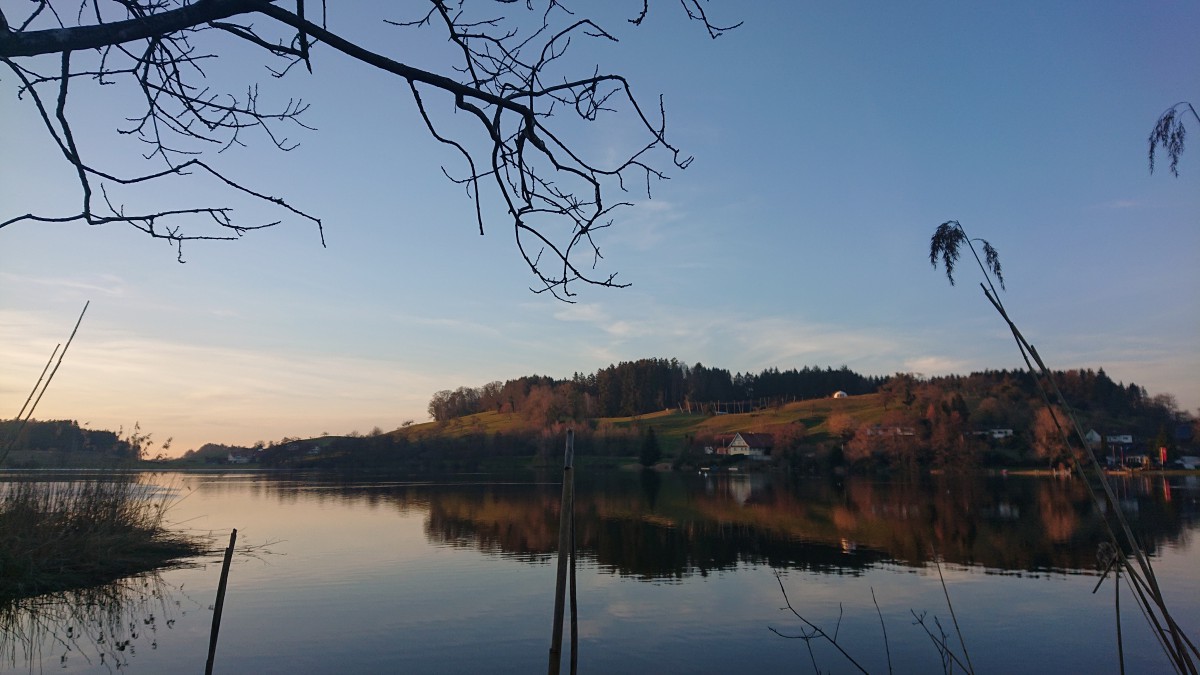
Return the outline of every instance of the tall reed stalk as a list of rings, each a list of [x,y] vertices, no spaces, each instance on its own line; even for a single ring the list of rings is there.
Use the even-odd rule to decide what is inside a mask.
[[[1110,517],[1103,520],[1110,542],[1116,549],[1129,555],[1118,555],[1117,565],[1125,571],[1128,587],[1161,646],[1178,673],[1196,675],[1200,651],[1179,626],[1169,611],[1148,556],[1130,527],[1103,469],[1091,451],[1086,449],[1081,453],[1071,453],[1073,469],[1083,481],[1094,504]],[[938,227],[931,239],[930,262],[936,267],[940,258],[952,286],[954,266],[963,244],[970,250],[985,279],[980,285],[985,296],[1009,328],[1028,370],[1032,375],[1064,446],[1070,448],[1072,432],[1081,443],[1084,434],[1071,407],[1063,395],[1051,371],[1033,346],[1016,326],[999,297],[993,278],[1003,287],[1003,278],[997,252],[986,240],[969,238],[958,221],[948,221]],[[979,242],[985,254],[982,260],[973,242]],[[1055,403],[1063,412],[1062,418],[1055,412]]]

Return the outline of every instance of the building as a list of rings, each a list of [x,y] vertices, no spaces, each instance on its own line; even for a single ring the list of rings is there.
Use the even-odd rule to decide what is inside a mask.
[[[768,459],[774,446],[774,440],[772,434],[760,433],[744,433],[740,432],[735,434],[733,438],[728,444],[727,453],[731,455],[745,455],[755,459]]]

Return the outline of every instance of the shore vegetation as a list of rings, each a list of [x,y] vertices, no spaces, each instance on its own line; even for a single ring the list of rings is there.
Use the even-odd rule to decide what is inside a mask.
[[[0,601],[92,586],[184,562],[187,558],[206,552],[205,540],[172,530],[164,520],[170,504],[169,495],[140,481],[134,474],[121,474],[54,481],[14,480],[0,486]]]

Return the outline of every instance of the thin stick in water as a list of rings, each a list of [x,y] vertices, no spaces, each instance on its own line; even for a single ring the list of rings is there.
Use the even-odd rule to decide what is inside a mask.
[[[214,613],[210,636],[210,641],[205,675],[211,675],[215,659],[215,655],[221,619],[228,578],[228,574],[237,536],[236,527],[231,533],[229,545],[225,552],[214,609]]]

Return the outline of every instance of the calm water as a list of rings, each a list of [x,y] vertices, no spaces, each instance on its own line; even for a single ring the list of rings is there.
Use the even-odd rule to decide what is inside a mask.
[[[813,672],[804,642],[775,635],[798,633],[802,624],[784,606],[780,581],[800,614],[831,632],[872,672],[888,672],[878,606],[897,673],[939,670],[938,655],[912,612],[952,625],[931,550],[944,557],[942,571],[976,672],[1117,672],[1112,583],[1108,580],[1094,596],[1099,519],[1078,482],[1014,477],[932,480],[922,484],[827,479],[800,481],[770,476],[711,476],[609,472],[577,476],[578,574],[581,673]],[[142,480],[178,494],[170,517],[180,526],[227,541],[229,528],[239,528],[239,545],[256,547],[254,555],[240,555],[232,567],[215,670],[224,673],[337,673],[544,672],[552,620],[560,476],[554,473],[513,477],[463,475],[426,478],[149,474]],[[42,598],[2,618],[4,669],[20,672],[203,672],[220,562],[215,556],[193,566],[60,599]],[[1179,621],[1194,639],[1200,635],[1200,480],[1158,477],[1126,479],[1119,486],[1125,509],[1152,552],[1161,584]],[[1132,673],[1170,670],[1127,594],[1122,599],[1127,668]],[[825,645],[815,646],[815,658],[822,672],[852,672],[852,667]]]

